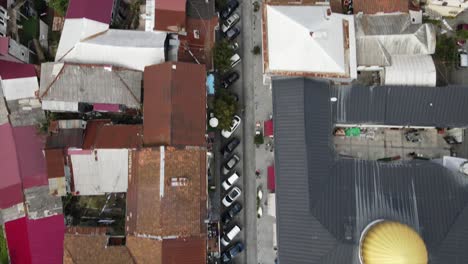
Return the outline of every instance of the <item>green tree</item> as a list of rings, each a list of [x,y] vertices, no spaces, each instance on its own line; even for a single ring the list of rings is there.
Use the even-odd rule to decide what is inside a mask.
[[[258,45],[254,46],[254,47],[252,51],[254,55],[259,55],[261,53],[261,49],[259,45]]]
[[[219,120],[218,129],[229,129],[232,121],[232,119],[236,112],[238,107],[237,103],[234,97],[229,93],[225,90],[220,89],[217,93],[217,97],[215,99],[213,106],[213,110],[215,117]]]
[[[468,39],[468,30],[458,30],[456,33],[456,35],[458,39],[462,39],[464,40]]]
[[[49,6],[55,10],[58,13],[63,16],[64,16],[67,10],[68,6],[69,0],[49,0]]]
[[[453,63],[457,61],[457,48],[455,39],[451,37],[449,37],[445,35],[440,35],[437,39],[435,57],[441,62],[447,64],[447,66],[452,66],[455,64]]]
[[[230,58],[234,55],[234,51],[232,47],[229,42],[225,40],[221,40],[215,44],[213,52],[214,60],[215,67],[222,73],[226,72],[227,71],[231,68],[231,63]]]

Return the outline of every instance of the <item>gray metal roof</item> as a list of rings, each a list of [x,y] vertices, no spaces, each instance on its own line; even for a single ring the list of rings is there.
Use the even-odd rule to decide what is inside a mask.
[[[369,15],[359,14],[355,16],[357,56],[357,66],[387,66],[391,65],[391,55],[412,55],[431,54],[435,53],[436,33],[435,28],[430,24],[412,24],[410,14],[397,14]]]
[[[304,79],[273,80],[273,97],[275,128],[275,154],[278,250],[280,263],[328,263],[341,264],[358,263],[358,245],[361,232],[371,222],[378,219],[396,220],[412,227],[422,236],[428,249],[430,263],[444,263],[459,264],[466,262],[466,249],[468,245],[468,189],[468,177],[457,172],[453,172],[438,164],[428,161],[395,162],[387,163],[340,158],[336,155],[330,142],[332,126],[334,122],[335,104],[339,104],[343,101],[331,102],[330,98],[337,92],[326,82]],[[379,114],[389,106],[377,107],[377,102],[366,100],[365,93],[361,103],[376,104],[376,114],[367,111],[365,115],[370,118],[379,118]],[[426,96],[412,97],[415,103],[426,100]],[[377,90],[375,100],[388,90]],[[352,95],[359,100],[360,90]],[[407,112],[397,112],[395,116],[399,114],[405,117]],[[448,95],[438,93],[441,98]],[[429,113],[418,112],[423,116]],[[468,117],[464,122],[468,126]]]
[[[418,87],[390,86],[368,87],[356,85],[350,86],[341,86],[332,88],[332,96],[336,96],[338,100],[336,104],[332,104],[333,112],[333,119],[336,123],[343,124],[363,124],[407,126],[407,125],[420,126],[447,127],[465,127],[468,123],[468,103],[468,92],[467,87],[457,86],[435,87]]]
[[[103,65],[90,65],[72,64],[56,63],[50,62],[48,63],[43,63],[41,69],[40,95],[42,100],[55,101],[95,103],[120,104],[133,108],[139,108],[141,100],[142,72],[135,71],[116,67],[106,67]]]

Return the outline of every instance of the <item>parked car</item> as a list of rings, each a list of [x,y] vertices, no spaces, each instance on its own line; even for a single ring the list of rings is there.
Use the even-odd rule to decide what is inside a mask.
[[[237,38],[237,37],[240,33],[240,29],[239,28],[234,26],[225,33],[226,38],[230,41],[232,41]]]
[[[460,51],[462,52],[459,52],[459,60],[460,60],[458,65],[460,68],[464,68],[468,67],[468,53],[464,51]]]
[[[237,174],[236,170],[235,172],[224,181],[223,180],[222,186],[225,191],[229,190],[239,179],[241,177]]]
[[[229,223],[242,209],[243,208],[241,204],[237,202],[234,202],[232,206],[228,211],[223,214],[221,218],[223,225],[225,225]]]
[[[239,6],[239,2],[236,0],[230,0],[226,5],[224,9],[220,12],[220,16],[223,20],[228,18],[237,8]]]
[[[227,33],[225,32],[229,30],[229,29],[240,21],[240,17],[237,13],[233,13],[229,18],[225,20],[221,27],[223,33]]]
[[[223,262],[224,263],[228,263],[235,257],[241,253],[244,249],[244,246],[240,241],[233,246],[228,249],[222,254],[221,258]]]
[[[228,88],[240,78],[240,76],[238,72],[235,71],[230,73],[225,77],[224,77],[221,83],[221,85],[222,87],[227,89]]]
[[[237,51],[239,47],[239,44],[237,42],[233,42],[235,43],[230,44],[230,48],[234,51]]]
[[[225,175],[229,174],[229,173],[237,164],[240,160],[240,158],[238,156],[234,154],[223,166],[223,174]]]
[[[222,202],[224,206],[228,207],[235,201],[239,198],[241,194],[241,190],[237,187],[235,187],[223,198]]]
[[[222,152],[224,158],[227,158],[230,154],[234,153],[233,152],[237,147],[240,143],[240,139],[239,139],[236,137],[234,137],[227,143],[221,151],[221,154]]]
[[[230,58],[231,64],[231,68],[233,68],[238,64],[240,63],[241,59],[241,58],[237,53],[235,54]]]
[[[235,225],[229,232],[225,233],[225,235],[221,238],[221,242],[224,246],[228,246],[233,239],[239,234],[241,230],[239,226]]]
[[[229,138],[232,134],[239,126],[241,123],[241,118],[237,115],[236,114],[233,118],[230,129],[228,130],[222,130],[221,133],[224,138]]]

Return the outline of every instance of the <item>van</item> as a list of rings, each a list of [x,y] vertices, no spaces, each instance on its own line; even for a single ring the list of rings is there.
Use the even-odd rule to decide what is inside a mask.
[[[228,246],[233,239],[239,234],[241,230],[239,226],[235,225],[234,227],[221,238],[221,242],[224,246]]]
[[[468,67],[468,54],[464,52],[460,52],[462,53],[459,53],[460,59],[459,66],[464,68],[467,67]]]
[[[238,64],[239,64],[241,60],[240,56],[237,53],[235,54],[230,58],[231,64],[231,68],[233,68]]]

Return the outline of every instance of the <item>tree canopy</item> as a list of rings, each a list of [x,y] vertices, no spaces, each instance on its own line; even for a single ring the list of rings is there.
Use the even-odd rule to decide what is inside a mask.
[[[63,16],[64,16],[67,10],[68,6],[69,0],[49,0],[49,6],[55,10],[58,13]]]

